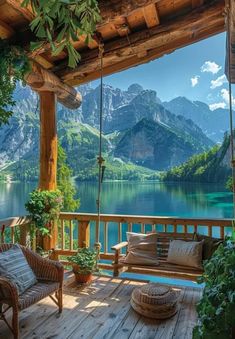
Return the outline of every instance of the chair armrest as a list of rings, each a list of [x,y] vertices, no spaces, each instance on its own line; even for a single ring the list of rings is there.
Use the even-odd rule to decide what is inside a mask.
[[[64,268],[62,264],[60,262],[41,257],[40,255],[27,248],[23,247],[22,248],[22,249],[30,266],[34,272],[38,280],[39,279],[53,281],[58,282],[62,285],[63,284],[64,272]]]
[[[129,242],[122,242],[120,243],[115,245],[110,248],[115,251],[119,251],[121,249],[125,247],[127,247],[128,243]]]
[[[0,304],[1,302],[1,301],[12,306],[18,305],[18,291],[15,283],[8,279],[4,277],[0,276]]]

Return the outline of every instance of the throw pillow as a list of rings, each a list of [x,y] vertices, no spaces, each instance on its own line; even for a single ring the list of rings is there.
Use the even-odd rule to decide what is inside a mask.
[[[157,235],[156,233],[150,234],[143,234],[139,233],[127,232],[128,248],[128,253],[124,261],[129,264],[150,265],[158,265],[159,263],[157,257]]]
[[[15,244],[8,250],[0,253],[0,275],[7,278],[16,284],[19,295],[23,293],[27,289],[37,283],[37,280],[35,275],[28,263],[19,245]]]
[[[178,240],[174,240],[170,242],[168,253],[167,261],[170,263],[197,268],[202,268],[202,253],[203,241],[201,242],[189,241]]]
[[[207,260],[210,259],[213,254],[219,246],[221,244],[225,241],[224,240],[219,238],[215,238],[204,235],[198,234],[199,233],[194,233],[194,240],[196,241],[200,241],[204,240],[203,244],[202,257],[203,260]]]

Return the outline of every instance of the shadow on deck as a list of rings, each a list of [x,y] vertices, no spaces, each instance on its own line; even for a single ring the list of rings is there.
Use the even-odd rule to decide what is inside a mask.
[[[120,339],[131,338],[160,338],[164,339],[179,338],[191,338],[193,328],[196,322],[196,312],[195,305],[199,300],[202,290],[198,288],[184,287],[174,287],[181,290],[179,312],[173,317],[164,321],[151,320],[142,317],[133,311],[130,305],[130,298],[132,290],[137,286],[144,284],[145,282],[101,276],[102,277],[96,277],[91,285],[84,287],[80,287],[74,283],[72,277],[68,277],[65,282],[64,291],[64,306],[63,313],[59,315],[56,308],[49,297],[45,299],[33,306],[21,312],[20,317],[20,334],[22,339],[50,339],[55,338],[62,339],[95,338],[99,339],[104,338],[116,338]],[[10,339],[11,335],[7,327],[1,321],[0,326],[0,339]]]

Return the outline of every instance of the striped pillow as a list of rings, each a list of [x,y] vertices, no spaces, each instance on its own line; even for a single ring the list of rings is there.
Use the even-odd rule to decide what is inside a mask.
[[[16,284],[19,295],[23,293],[27,289],[37,283],[37,280],[35,275],[28,263],[19,245],[15,244],[8,250],[4,252],[0,253],[0,275],[7,278]]]

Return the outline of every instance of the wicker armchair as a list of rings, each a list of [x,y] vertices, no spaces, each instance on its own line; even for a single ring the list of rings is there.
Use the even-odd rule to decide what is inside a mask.
[[[3,320],[11,330],[15,339],[19,339],[19,326],[18,317],[20,311],[36,303],[49,295],[58,307],[61,314],[62,310],[62,296],[63,298],[62,292],[64,271],[62,263],[43,258],[26,247],[20,246],[30,266],[37,277],[38,283],[27,290],[22,295],[18,295],[16,285],[6,278],[0,276],[0,320]],[[5,313],[12,307],[12,324],[10,325],[6,318]],[[4,244],[0,246],[0,252],[8,250],[13,245],[9,244]],[[55,296],[51,295],[55,292]]]

